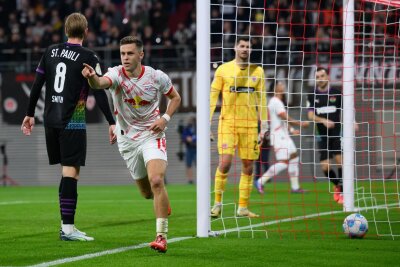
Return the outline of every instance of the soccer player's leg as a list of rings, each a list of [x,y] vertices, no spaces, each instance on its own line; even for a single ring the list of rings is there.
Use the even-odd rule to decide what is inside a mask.
[[[330,162],[330,158],[332,154],[329,150],[328,141],[328,137],[324,136],[320,136],[318,142],[318,147],[320,155],[320,161],[321,167],[323,172],[330,182],[332,182],[334,186],[334,192],[333,197],[334,201],[338,202],[340,197],[340,194],[342,190],[340,186],[339,181],[337,178],[336,173],[332,170]]]
[[[299,158],[297,154],[298,153],[295,153],[291,155],[291,159],[289,161],[288,171],[290,178],[291,189],[291,193],[305,193],[308,191],[306,190],[305,190],[300,187],[299,178]]]
[[[166,143],[163,135],[163,138],[152,139],[148,140],[143,146],[143,160],[147,170],[147,174],[154,197],[154,209],[156,217],[156,240],[150,243],[151,248],[160,252],[165,253],[167,250],[168,218],[169,209],[170,205],[168,195],[165,186],[164,180],[167,164]]]
[[[342,162],[341,145],[341,141],[340,137],[331,137],[330,140],[329,147],[330,145],[330,151],[337,167],[338,172],[338,176],[336,180],[337,186],[336,184],[336,189],[339,194],[337,200],[338,204],[343,204],[344,199],[343,198],[343,185],[342,166]]]
[[[134,178],[141,194],[145,199],[153,199],[154,197],[149,180],[146,173],[146,176],[142,178],[138,179],[136,179]]]
[[[288,168],[289,153],[288,144],[288,139],[282,134],[277,134],[274,136],[270,136],[274,139],[273,142],[276,161],[260,178],[258,182],[258,190],[260,193],[264,193],[264,187],[265,183],[270,182],[272,178]]]
[[[265,172],[269,169],[269,160],[270,144],[267,142],[262,142],[260,148],[260,153],[259,158],[255,161],[254,178],[254,185],[258,190],[259,186],[259,182],[262,175]]]
[[[79,230],[75,227],[75,215],[78,197],[77,190],[78,181],[79,177],[80,167],[85,165],[86,153],[86,131],[83,129],[60,129],[58,133],[60,142],[60,162],[62,166],[62,177],[59,189],[60,212],[62,221],[60,233],[60,239],[64,241],[93,241],[94,238],[86,235],[86,233]]]
[[[168,213],[169,201],[167,193],[165,189],[164,182],[164,176],[166,168],[166,161],[159,159],[154,159],[147,162],[147,166],[148,175],[151,186],[154,196],[154,208],[156,216],[156,240],[150,243],[150,247],[155,250],[165,253],[167,250],[167,244],[168,222]]]
[[[253,170],[254,161],[259,157],[260,150],[259,149],[257,128],[237,128],[239,138],[238,143],[238,152],[239,156],[242,160],[242,168],[239,186],[239,206],[237,212],[237,216],[244,216],[253,218],[255,217],[259,217],[259,215],[252,212],[248,209],[251,192],[252,188]]]
[[[220,122],[218,132],[218,146],[219,160],[219,164],[216,170],[215,176],[214,193],[214,204],[211,210],[211,217],[215,218],[220,216],[222,209],[222,198],[225,188],[227,181],[228,173],[231,166],[232,159],[235,152],[235,140],[236,140],[234,128],[224,125]]]
[[[288,141],[288,152],[290,156],[290,158],[288,164],[288,172],[290,180],[291,188],[291,193],[303,193],[308,192],[300,187],[299,178],[299,158],[297,152],[297,150],[292,139],[289,136]]]

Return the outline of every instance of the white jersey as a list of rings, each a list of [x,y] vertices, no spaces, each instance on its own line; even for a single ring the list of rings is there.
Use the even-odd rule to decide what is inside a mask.
[[[139,140],[149,135],[148,129],[156,119],[160,117],[159,105],[162,95],[168,95],[173,89],[172,83],[169,77],[162,71],[153,69],[152,67],[142,65],[142,71],[138,78],[129,78],[123,66],[121,65],[109,69],[103,77],[110,79],[111,85],[109,89],[112,96],[114,107],[114,113],[117,119],[117,126],[118,132],[133,140]]]
[[[287,122],[281,119],[279,115],[286,112],[286,110],[283,103],[280,99],[276,97],[272,97],[268,104],[270,120],[271,127],[270,136],[271,144],[274,148],[276,160],[288,160],[292,154],[298,152],[293,141],[290,137],[288,131],[288,127]]]
[[[286,110],[282,101],[278,98],[274,96],[270,100],[268,104],[269,113],[270,121],[270,128],[271,134],[275,133],[279,131],[284,131],[287,135],[288,133],[288,126],[286,121],[282,120],[279,116],[280,114],[285,113],[286,113]]]

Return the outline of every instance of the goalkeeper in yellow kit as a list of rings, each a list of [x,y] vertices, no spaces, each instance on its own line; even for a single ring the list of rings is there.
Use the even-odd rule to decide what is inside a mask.
[[[235,150],[238,149],[238,154],[242,162],[242,166],[239,187],[239,206],[237,212],[238,216],[256,217],[260,216],[248,210],[249,199],[252,186],[253,161],[259,158],[259,140],[263,138],[265,133],[268,129],[265,87],[264,73],[263,68],[249,63],[250,55],[251,51],[249,37],[238,37],[235,46],[235,59],[218,67],[215,73],[214,79],[211,85],[210,106],[210,121],[211,121],[219,95],[222,94],[222,98],[221,113],[219,118],[218,135],[218,142],[219,164],[216,171],[215,178],[215,200],[213,208],[211,210],[211,217],[217,217],[221,214],[222,196],[224,191]],[[261,119],[261,129],[258,134],[258,120]]]

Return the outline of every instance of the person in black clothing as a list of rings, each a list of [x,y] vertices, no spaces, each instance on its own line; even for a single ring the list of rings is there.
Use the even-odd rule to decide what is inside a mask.
[[[308,113],[308,119],[316,123],[316,135],[315,135],[318,145],[317,151],[319,151],[322,170],[326,176],[334,185],[334,200],[340,204],[343,204],[342,183],[342,164],[341,131],[342,133],[341,124],[342,94],[340,90],[329,87],[329,74],[327,69],[319,67],[316,72],[316,87],[314,94],[310,94],[307,101]],[[337,167],[337,175],[331,167],[330,160],[333,156]]]
[[[34,114],[37,102],[40,95],[42,86],[46,83],[45,101],[44,122],[47,151],[50,165],[61,163],[62,169],[62,176],[59,188],[59,202],[62,222],[59,239],[67,241],[92,241],[93,239],[77,229],[74,225],[74,220],[77,201],[77,184],[79,177],[80,167],[85,166],[86,154],[86,128],[85,109],[89,88],[87,81],[81,74],[84,62],[88,62],[101,75],[101,70],[98,58],[94,52],[82,46],[82,42],[88,31],[86,18],[81,13],[73,13],[67,17],[65,24],[65,31],[68,38],[66,43],[56,44],[49,46],[44,53],[36,70],[36,77],[31,89],[30,99],[26,115],[21,126],[22,133],[30,136],[35,124]],[[97,101],[109,124],[109,139],[111,144],[115,142],[117,138],[114,134],[115,122],[109,107],[107,97],[104,90],[94,92]]]

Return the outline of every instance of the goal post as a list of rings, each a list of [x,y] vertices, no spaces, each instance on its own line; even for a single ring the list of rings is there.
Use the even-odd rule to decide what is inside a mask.
[[[330,1],[312,0],[306,1],[284,0],[262,1],[232,0],[197,0],[197,74],[196,78],[197,108],[197,236],[202,237],[233,234],[237,236],[291,238],[339,237],[343,234],[342,225],[347,212],[360,212],[368,219],[370,230],[369,235],[393,238],[400,237],[400,109],[400,64],[398,60],[400,53],[400,0],[334,0]],[[236,146],[225,187],[221,186],[220,174],[216,171],[219,161],[217,142],[210,143],[210,133],[224,135],[223,131],[217,129],[222,108],[227,104],[221,97],[210,125],[210,89],[214,71],[223,64],[232,61],[235,57],[234,46],[240,36],[248,36],[252,47],[248,62],[263,69],[268,100],[277,92],[277,82],[285,87],[284,92],[287,101],[281,101],[290,119],[298,122],[290,129],[292,142],[296,148],[298,167],[289,171],[290,164],[282,164],[273,148],[264,148],[269,154],[269,159],[260,158],[254,162],[253,181],[263,176],[268,168],[255,174],[256,167],[267,163],[280,171],[273,171],[264,177],[264,194],[254,186],[247,203],[250,210],[260,216],[246,219],[237,214],[240,198],[243,162]],[[328,131],[319,130],[316,124],[308,119],[311,109],[322,117],[340,110],[341,120],[331,117],[340,127],[332,146],[324,143]],[[316,79],[316,71],[318,67],[326,68],[329,80],[328,94],[317,99],[320,84]],[[223,73],[230,88],[223,91],[250,94],[250,90],[236,91],[237,76],[232,71]],[[213,204],[220,208],[220,214],[210,219],[210,211]],[[241,74],[240,79],[250,82],[257,79],[251,74]],[[341,177],[343,181],[343,204],[340,193],[340,181]],[[215,172],[217,177],[218,194],[214,193]],[[339,150],[342,155],[342,165],[336,156]],[[302,122],[309,122],[309,128],[301,128]],[[235,103],[239,109],[247,104]],[[228,147],[228,143],[221,143],[221,148]],[[317,107],[317,101],[327,102]],[[326,158],[331,159],[329,164],[324,163]],[[288,117],[281,126],[290,122]],[[309,101],[314,101],[314,106],[309,106]]]
[[[210,139],[209,116],[210,111],[209,107],[210,83],[210,0],[197,0],[197,6],[196,15],[198,19],[196,24],[197,40],[196,53],[197,51],[196,66],[197,108],[196,116],[197,118],[197,168],[196,172],[197,190],[197,237],[207,237],[210,229],[210,218],[209,216],[211,180],[210,175]]]
[[[354,0],[343,0],[343,142],[343,193],[344,201],[343,210],[349,212],[354,211],[354,150],[354,128],[355,118],[354,95],[354,82],[355,73],[354,69],[355,65],[354,60]]]

